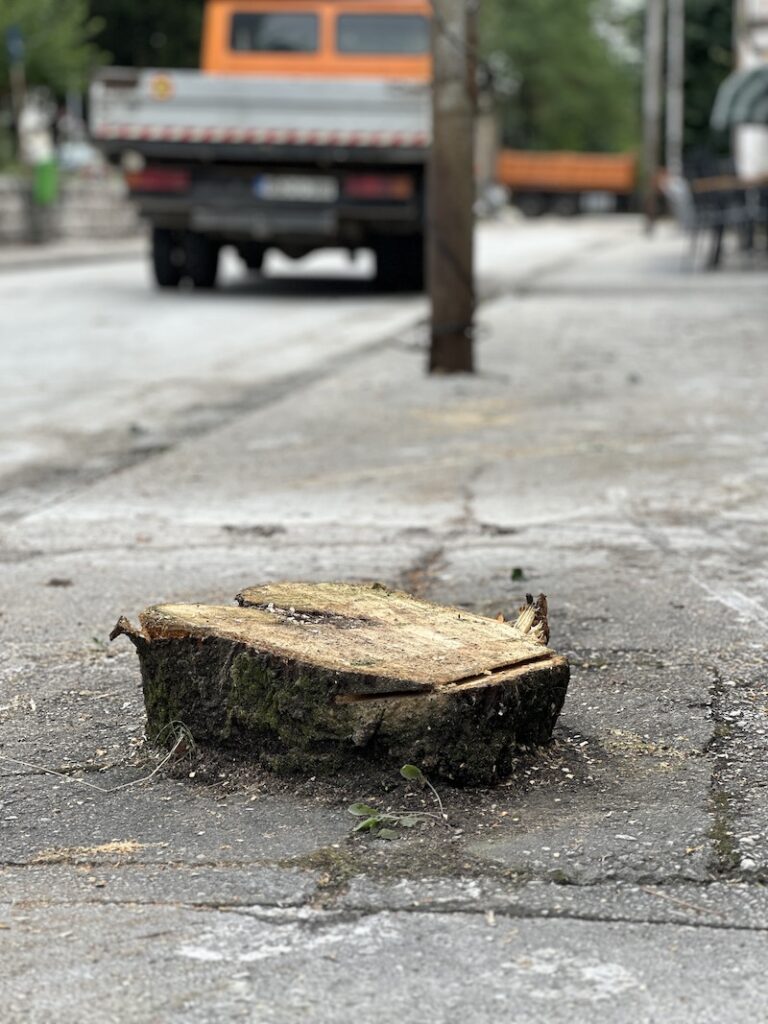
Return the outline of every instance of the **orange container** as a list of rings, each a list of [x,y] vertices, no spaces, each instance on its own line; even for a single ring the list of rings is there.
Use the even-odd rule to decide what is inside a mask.
[[[636,173],[636,158],[630,154],[600,154],[559,151],[528,151],[505,149],[499,155],[497,162],[497,180],[514,191],[533,190],[543,192],[575,192],[604,191],[619,194],[630,194],[635,187]]]

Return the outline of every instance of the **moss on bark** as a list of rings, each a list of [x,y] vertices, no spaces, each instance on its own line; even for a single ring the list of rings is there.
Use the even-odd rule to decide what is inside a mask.
[[[451,677],[443,659],[437,683],[432,663],[419,675],[419,657],[428,662],[434,650],[445,651],[445,637],[430,648],[429,624],[439,607],[406,600],[410,623],[423,614],[420,651],[412,650],[413,675],[404,680],[401,668],[394,680],[381,673],[351,668],[362,663],[353,644],[371,646],[374,626],[400,643],[395,605],[388,603],[386,629],[370,617],[325,623],[313,611],[302,621],[290,607],[291,630],[297,630],[297,656],[270,640],[270,617],[260,610],[238,609],[235,621],[227,610],[192,605],[186,619],[183,605],[149,610],[142,616],[142,631],[121,620],[114,634],[127,633],[139,653],[149,736],[157,740],[169,734],[173,723],[183,723],[199,744],[222,746],[259,760],[276,771],[313,773],[342,769],[359,756],[398,766],[411,761],[430,773],[462,783],[486,784],[509,774],[518,744],[538,744],[548,740],[566,695],[569,673],[567,661],[526,637],[522,646],[512,631],[498,634],[502,624],[478,620],[494,641],[506,637],[502,664],[497,655],[479,675]],[[325,628],[343,633],[337,668],[331,666],[326,652],[321,665],[307,660],[304,633]],[[459,614],[455,610],[439,609],[448,624]],[[387,665],[380,650],[376,650],[377,665]],[[365,631],[362,639],[348,636],[356,630]],[[454,641],[455,627],[450,625],[448,640]],[[404,662],[402,642],[397,655]]]

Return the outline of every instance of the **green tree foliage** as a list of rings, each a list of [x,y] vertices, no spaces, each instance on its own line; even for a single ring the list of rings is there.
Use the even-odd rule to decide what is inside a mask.
[[[685,8],[684,147],[687,161],[702,162],[706,168],[707,159],[716,153],[725,154],[730,148],[728,132],[718,137],[709,127],[710,116],[718,86],[734,68],[733,37],[733,0],[686,0]],[[643,45],[643,11],[637,11],[629,16],[626,23],[628,35],[639,49]]]
[[[732,22],[733,0],[687,0],[686,7],[685,129],[685,146],[688,153],[694,155],[708,149],[728,148],[728,139],[715,139],[708,124],[718,86],[733,68],[734,60],[732,41],[733,26]]]
[[[8,53],[5,45],[6,33],[12,26],[21,29],[25,45],[25,66],[27,82],[32,85],[46,85],[58,94],[84,88],[92,68],[100,62],[103,56],[94,44],[94,37],[101,26],[91,14],[87,0],[0,0],[0,95],[9,93]]]
[[[109,54],[114,64],[143,67],[196,67],[199,62],[200,38],[203,0],[90,0],[90,11],[101,19],[102,27],[96,40]]]
[[[604,0],[485,0],[482,9],[481,34],[483,50],[493,65],[505,60],[516,88],[502,103],[504,142],[510,146],[533,149],[571,149],[589,151],[620,151],[636,145],[638,134],[638,67],[622,38],[618,23],[610,19],[610,5]]]

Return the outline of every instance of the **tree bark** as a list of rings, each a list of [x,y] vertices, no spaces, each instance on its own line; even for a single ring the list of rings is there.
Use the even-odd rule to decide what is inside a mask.
[[[276,584],[244,590],[237,598],[239,606],[171,605],[148,608],[141,616],[138,630],[121,617],[112,635],[128,635],[139,655],[150,739],[172,739],[175,728],[185,727],[198,743],[233,748],[279,771],[343,770],[358,756],[398,765],[408,762],[458,782],[489,783],[510,772],[518,745],[547,742],[566,695],[569,673],[567,660],[547,648],[546,600],[526,605],[515,623],[505,623],[418,600],[378,585],[369,587],[340,584]]]
[[[429,372],[472,372],[474,368],[473,348],[474,288],[473,249],[475,184],[474,179],[474,121],[475,91],[471,20],[465,0],[435,0],[433,23],[432,139],[428,180],[428,200],[427,265],[432,314]]]
[[[650,232],[654,227],[658,214],[658,184],[661,110],[662,100],[664,26],[665,0],[647,0],[645,15],[645,30],[643,76],[643,204],[646,221],[646,231]]]

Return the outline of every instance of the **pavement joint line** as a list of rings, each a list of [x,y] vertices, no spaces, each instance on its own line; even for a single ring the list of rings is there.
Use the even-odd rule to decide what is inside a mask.
[[[362,916],[374,916],[385,913],[425,914],[447,916],[474,914],[485,917],[490,909],[496,918],[507,918],[513,920],[569,920],[603,924],[626,924],[656,927],[672,925],[705,930],[718,930],[756,932],[768,932],[768,924],[732,924],[725,921],[719,923],[690,920],[682,921],[676,918],[665,918],[661,920],[644,921],[631,916],[618,914],[613,916],[548,909],[536,910],[522,906],[517,908],[492,906],[482,907],[475,905],[472,909],[459,906],[449,907],[430,907],[426,906],[389,908],[385,907],[373,909],[362,907]],[[704,911],[709,914],[723,915],[714,911]]]
[[[486,906],[474,904],[436,907],[424,905],[414,906],[377,906],[347,904],[339,909],[315,906],[311,900],[293,903],[279,902],[258,904],[125,899],[62,900],[29,900],[1,903],[9,912],[68,907],[112,907],[130,909],[136,907],[162,909],[172,908],[200,913],[220,913],[246,917],[279,927],[297,925],[311,931],[386,915],[397,915],[439,917],[474,917],[487,919],[490,911],[494,920],[525,921],[571,921],[583,923],[630,926],[655,929],[672,927],[706,931],[761,933],[768,931],[768,924],[745,924],[662,917],[647,921],[626,914],[606,915],[574,912],[562,909]],[[309,918],[295,915],[303,910],[311,912],[313,916]],[[285,911],[282,921],[269,911]],[[722,913],[706,910],[708,914],[723,917]]]

